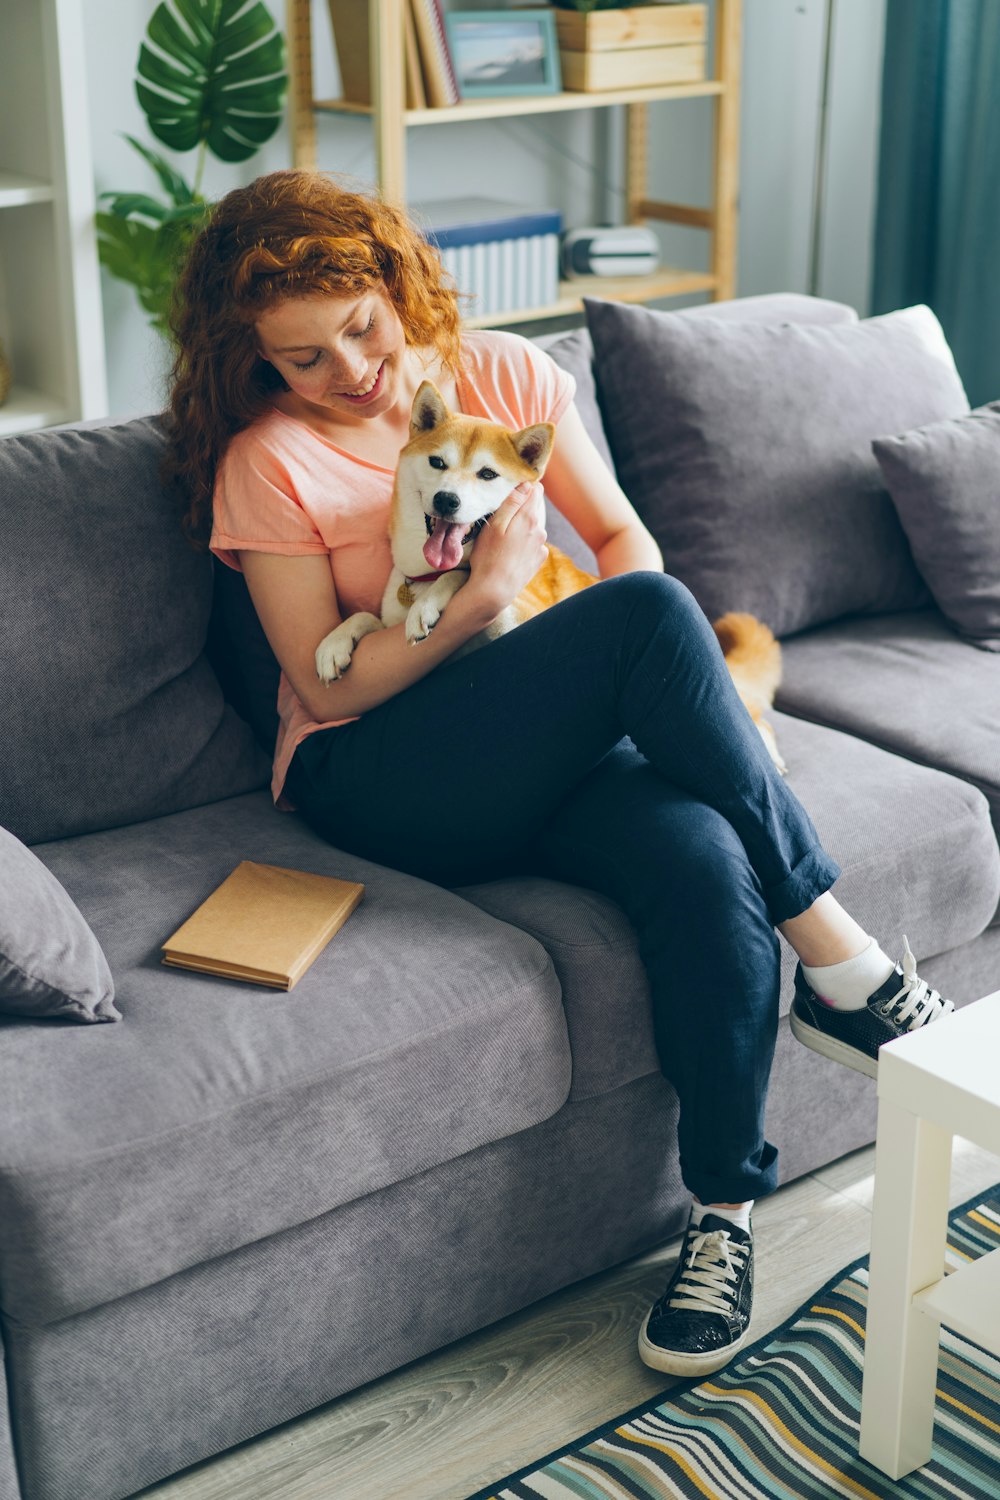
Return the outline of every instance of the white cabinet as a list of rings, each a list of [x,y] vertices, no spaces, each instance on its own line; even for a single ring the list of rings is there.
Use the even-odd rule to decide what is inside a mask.
[[[98,260],[94,227],[94,186],[86,104],[81,0],[0,0],[0,339],[13,370],[14,386],[0,410],[0,436],[108,414]]]

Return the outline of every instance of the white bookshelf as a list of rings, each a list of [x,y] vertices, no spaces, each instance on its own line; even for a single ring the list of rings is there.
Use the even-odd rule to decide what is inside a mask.
[[[0,0],[2,39],[0,50],[0,339],[13,370],[14,386],[0,410],[0,436],[108,414],[99,271],[94,224],[94,188],[85,86],[82,0]]]

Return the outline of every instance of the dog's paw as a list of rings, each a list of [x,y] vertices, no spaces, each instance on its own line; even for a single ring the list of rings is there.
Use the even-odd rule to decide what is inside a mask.
[[[433,600],[430,593],[426,593],[422,598],[417,600],[407,613],[405,624],[405,634],[407,640],[411,645],[427,638],[441,618],[441,609]]]
[[[316,650],[315,661],[317,676],[324,685],[329,685],[331,681],[338,680],[346,673],[350,666],[355,643],[349,632],[345,632],[343,626],[339,626],[325,637]]]
[[[359,641],[367,634],[382,627],[382,622],[375,616],[369,613],[359,613],[344,621],[324,638],[316,649],[315,660],[317,676],[325,685],[344,676],[351,664],[353,653]]]

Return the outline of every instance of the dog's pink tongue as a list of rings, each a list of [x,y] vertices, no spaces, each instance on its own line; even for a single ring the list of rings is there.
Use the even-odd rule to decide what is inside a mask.
[[[425,544],[423,550],[424,556],[431,568],[438,570],[448,570],[457,566],[462,559],[462,539],[465,529],[464,524],[451,523],[441,518],[436,518],[434,531]]]

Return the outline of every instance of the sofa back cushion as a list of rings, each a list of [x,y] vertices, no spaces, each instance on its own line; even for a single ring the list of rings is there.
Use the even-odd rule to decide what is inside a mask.
[[[849,614],[914,609],[931,603],[870,447],[877,436],[965,413],[969,404],[936,317],[922,306],[858,322],[827,326],[739,323],[590,300],[585,305],[594,345],[599,397],[620,483],[664,552],[665,567],[689,587],[711,619],[731,610],[750,611],[782,636]]]
[[[708,316],[725,321],[758,323],[762,322],[847,323],[858,321],[856,311],[846,304],[822,298],[793,293],[766,294],[699,305],[681,310],[679,315],[689,319]],[[586,430],[602,459],[612,473],[616,472],[600,405],[594,366],[594,345],[588,328],[584,326],[572,330],[534,336],[533,341],[548,352],[555,362],[574,377],[576,384],[574,402]],[[595,574],[598,570],[595,556],[568,522],[550,503],[547,507],[547,531],[549,538],[581,567]]]
[[[180,532],[178,500],[159,481],[165,439],[158,418],[144,418],[114,425],[37,433],[0,440],[0,508],[5,522],[0,562],[0,659],[4,689],[5,732],[0,750],[0,822],[27,843],[121,825],[210,802],[266,784],[270,770],[247,725],[227,703],[203,651],[212,597],[212,559],[191,549]]]

